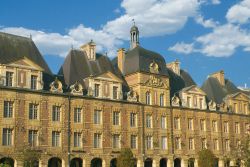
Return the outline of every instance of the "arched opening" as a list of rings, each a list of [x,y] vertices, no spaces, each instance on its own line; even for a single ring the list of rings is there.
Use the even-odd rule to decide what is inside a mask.
[[[180,158],[176,158],[174,161],[174,167],[181,167],[181,159]]]
[[[167,167],[167,159],[166,158],[162,158],[160,161],[160,167]]]
[[[117,159],[115,158],[113,158],[110,163],[110,167],[117,167]]]
[[[195,161],[195,159],[194,158],[190,158],[189,160],[188,158],[188,167],[194,167]]]
[[[152,167],[153,160],[151,158],[147,158],[144,162],[144,167]]]
[[[137,161],[138,161],[135,157],[134,159],[134,167],[137,167]]]
[[[26,161],[24,162],[24,166],[30,166],[35,167],[39,167],[39,160],[35,159],[31,159],[30,161]]]
[[[228,159],[227,158],[224,162],[224,167],[230,167],[230,160]]]
[[[241,160],[239,159],[236,160],[236,165],[237,167],[241,167]]]
[[[98,158],[95,158],[91,160],[91,167],[102,167],[102,159]]]
[[[83,166],[82,163],[83,163],[81,158],[73,158],[70,163],[70,167],[82,167]]]
[[[54,157],[50,159],[49,159],[48,163],[48,167],[62,167],[62,160],[60,158]]]
[[[217,157],[215,160],[215,166],[213,167],[218,167],[219,165],[219,159]]]
[[[10,167],[14,167],[14,159],[13,159],[9,157],[3,157],[5,158],[1,158],[0,161],[0,165],[3,165],[1,164],[5,165],[9,165]]]

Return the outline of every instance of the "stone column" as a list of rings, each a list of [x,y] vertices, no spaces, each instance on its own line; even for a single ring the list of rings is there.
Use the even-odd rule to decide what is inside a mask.
[[[170,157],[167,161],[167,167],[173,167],[174,165],[173,159],[171,158]]]
[[[23,162],[20,160],[14,160],[14,167],[23,167]]]
[[[82,159],[82,167],[87,167],[86,160],[87,159]],[[90,165],[89,164],[89,166],[90,166]]]
[[[137,159],[137,167],[144,167],[144,165],[143,160],[139,159]]]
[[[159,161],[158,161],[154,159],[153,160],[152,164],[153,162],[152,167],[158,167],[159,165]]]
[[[181,167],[188,167],[188,160],[186,159],[181,159]]]
[[[198,159],[195,159],[194,166],[194,167],[198,167]]]
[[[230,162],[230,166],[236,166],[236,161],[235,160],[231,160]]]
[[[219,158],[218,166],[220,167],[224,167],[224,160],[220,159]]]
[[[102,163],[102,167],[106,167],[106,162],[103,158]]]

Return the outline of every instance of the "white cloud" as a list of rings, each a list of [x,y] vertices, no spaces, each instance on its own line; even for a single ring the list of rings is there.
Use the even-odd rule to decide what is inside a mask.
[[[190,46],[194,47],[188,51],[192,52],[199,52],[203,54],[208,56],[221,57],[228,57],[234,54],[237,48],[242,47],[244,51],[250,51],[250,33],[247,31],[242,29],[238,26],[231,24],[226,24],[224,25],[215,27],[212,32],[205,35],[200,36],[196,38],[194,43],[190,44],[187,44],[179,45],[180,48],[176,49],[177,50],[172,49],[172,51],[174,51],[178,52],[183,49],[181,48],[182,46],[184,51],[186,46],[192,45]]]
[[[170,51],[174,51],[180,53],[186,54],[190,54],[190,53],[194,52],[194,47],[192,43],[191,44],[187,44],[183,42],[179,43],[177,43],[173,46],[169,48]]]
[[[241,24],[248,23],[250,19],[250,0],[244,0],[239,3],[231,7],[228,11],[226,15],[227,20],[231,23],[237,23]]]
[[[97,31],[91,28],[84,27],[84,25],[80,25],[77,27],[73,28],[69,30],[68,34],[64,35],[57,33],[47,33],[43,31],[34,30],[21,27],[16,27],[0,28],[0,31],[17,35],[28,37],[32,34],[32,39],[38,47],[42,54],[53,55],[59,55],[63,57],[65,57],[73,44],[74,48],[79,48],[79,46],[91,40],[92,38],[97,44],[97,51],[102,52],[107,51],[109,55],[114,56],[116,51],[117,47],[123,43],[119,40],[113,37],[113,36],[102,31]]]
[[[214,28],[219,25],[219,22],[217,22],[212,19],[205,20],[203,17],[204,16],[198,15],[195,19],[196,22],[206,28]]]
[[[221,3],[220,0],[212,0],[212,4],[213,4],[217,5]]]

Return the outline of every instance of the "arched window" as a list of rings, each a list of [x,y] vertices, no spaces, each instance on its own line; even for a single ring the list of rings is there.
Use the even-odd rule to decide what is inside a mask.
[[[146,92],[146,104],[149,104],[150,106],[151,102],[151,97],[150,92]]]
[[[164,93],[160,94],[160,106],[164,106],[164,94],[162,94]]]

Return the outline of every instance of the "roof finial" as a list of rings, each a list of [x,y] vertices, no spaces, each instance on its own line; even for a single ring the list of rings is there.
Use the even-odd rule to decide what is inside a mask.
[[[30,33],[30,39],[32,39],[32,35]]]
[[[132,19],[133,24],[135,27],[135,19]]]

